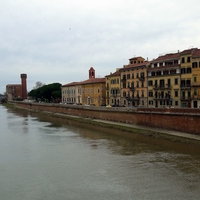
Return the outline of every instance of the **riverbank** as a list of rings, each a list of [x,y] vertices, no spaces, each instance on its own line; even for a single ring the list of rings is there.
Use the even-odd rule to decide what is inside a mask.
[[[124,123],[105,120],[90,118],[91,117],[86,117],[71,115],[46,111],[35,110],[28,108],[24,108],[10,104],[5,104],[5,106],[11,109],[17,109],[24,110],[30,113],[36,113],[42,115],[47,115],[53,117],[69,120],[72,120],[77,121],[81,123],[87,123],[95,126],[99,126],[114,129],[123,131],[127,133],[140,134],[144,135],[148,137],[159,138],[161,138],[169,140],[176,142],[180,142],[194,144],[200,146],[200,136],[187,133],[164,129],[151,127],[147,126],[137,125]]]

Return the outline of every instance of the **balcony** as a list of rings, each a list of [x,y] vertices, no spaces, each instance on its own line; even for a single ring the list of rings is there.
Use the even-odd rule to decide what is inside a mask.
[[[192,100],[199,100],[200,99],[200,95],[193,95],[192,98]]]
[[[154,100],[171,100],[171,97],[167,95],[163,96],[165,95],[154,95]]]
[[[180,99],[182,100],[180,101],[190,101],[191,99],[191,97],[184,97],[183,95]]]
[[[159,86],[158,85],[154,85],[153,88],[155,90],[159,90]]]
[[[122,83],[126,82],[126,78],[124,76],[121,80],[121,82],[124,82]]]
[[[139,95],[137,95],[134,97],[135,96],[129,97],[131,96],[126,96],[126,99],[129,101],[139,101],[140,99]]]
[[[166,84],[165,89],[171,90],[172,88],[172,86],[168,84]]]
[[[143,76],[139,77],[140,82],[141,81],[144,81],[146,79],[144,78],[146,77]]]
[[[192,82],[191,85],[193,87],[200,87],[200,82]]]
[[[166,89],[165,88],[164,84],[163,84],[161,85],[160,85],[159,89],[162,90]]]
[[[133,86],[129,86],[129,88],[133,93],[135,91],[135,87]]]
[[[189,85],[182,85],[180,86],[181,90],[190,90],[191,89],[191,85],[187,84]]]

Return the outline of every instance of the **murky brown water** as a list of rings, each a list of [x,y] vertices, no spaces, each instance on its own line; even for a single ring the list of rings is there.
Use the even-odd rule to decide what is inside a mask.
[[[177,143],[166,140],[154,139],[150,137],[135,135],[114,130],[83,124],[47,117],[32,115],[23,112],[7,110],[4,106],[0,106],[0,121],[1,125],[0,138],[0,199],[5,200],[57,200],[86,199],[91,200],[108,199],[137,199],[159,199],[164,200],[179,199],[183,200],[196,199],[200,199],[200,147],[196,147],[192,145]]]

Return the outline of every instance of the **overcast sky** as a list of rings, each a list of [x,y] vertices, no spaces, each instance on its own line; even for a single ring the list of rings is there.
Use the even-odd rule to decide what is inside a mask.
[[[27,73],[28,92],[32,89],[37,81],[47,84],[57,82],[64,84],[75,81],[80,81],[88,79],[88,71],[91,66],[95,69],[96,77],[104,77],[129,62],[129,58],[136,56],[141,56],[150,60],[157,57],[161,54],[187,49],[192,47],[196,47],[200,48],[200,0],[194,0],[108,0],[13,0],[0,0],[0,93],[4,93],[7,84],[16,84],[21,83],[20,76],[21,73]]]

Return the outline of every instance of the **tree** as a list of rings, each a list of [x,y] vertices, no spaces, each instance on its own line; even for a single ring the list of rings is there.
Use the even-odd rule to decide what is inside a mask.
[[[60,102],[61,98],[61,84],[59,83],[51,83],[53,84],[44,85],[36,89],[34,89],[29,92],[29,96],[30,96],[34,99],[38,101],[41,100],[41,101],[52,102]]]

